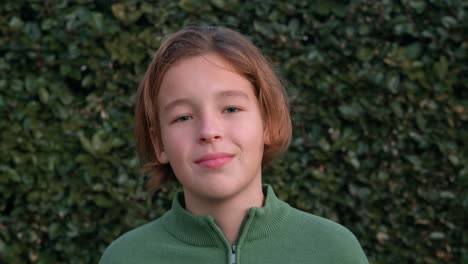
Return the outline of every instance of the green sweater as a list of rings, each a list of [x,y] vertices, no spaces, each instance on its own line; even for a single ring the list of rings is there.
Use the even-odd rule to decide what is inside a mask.
[[[270,264],[319,263],[323,264],[332,263],[342,264],[349,263],[369,263],[359,243],[353,234],[344,227],[332,221],[297,210],[277,198],[271,186],[265,185],[264,190],[266,197],[264,206],[260,208],[251,208],[244,221],[237,245],[231,246],[221,230],[210,215],[195,216],[184,209],[184,200],[183,193],[179,192],[174,199],[172,209],[158,219],[128,232],[120,237],[109,246],[100,260],[100,264],[175,264],[179,263],[206,264],[216,263],[256,264],[266,263]]]

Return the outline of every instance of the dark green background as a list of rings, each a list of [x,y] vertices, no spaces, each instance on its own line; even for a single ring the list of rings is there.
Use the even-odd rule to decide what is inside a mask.
[[[176,188],[171,186],[150,196],[144,189],[146,178],[141,175],[133,138],[133,110],[137,85],[164,36],[187,25],[210,24],[229,26],[248,36],[273,62],[286,81],[292,104],[294,137],[289,151],[264,171],[264,181],[272,184],[281,198],[298,208],[340,222],[355,233],[372,263],[468,263],[468,131],[467,0],[306,1],[293,0],[283,1],[196,0],[164,1],[35,1],[7,0],[0,7],[0,263],[96,263],[107,245],[124,232],[158,217],[168,209]]]

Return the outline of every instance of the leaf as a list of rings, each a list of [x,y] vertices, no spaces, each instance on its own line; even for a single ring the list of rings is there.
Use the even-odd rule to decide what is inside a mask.
[[[410,45],[406,46],[404,49],[405,58],[410,60],[414,60],[420,57],[421,51],[422,50],[421,45],[419,42],[415,42]]]
[[[126,18],[125,13],[125,5],[122,3],[115,3],[117,4],[113,4],[111,8],[113,14],[117,19],[121,21],[125,21]]]
[[[425,10],[426,6],[426,4],[424,0],[410,0],[409,3],[409,4],[412,8],[416,10],[416,12],[420,14],[421,13]]]
[[[263,23],[256,21],[254,21],[254,27],[255,31],[256,31],[269,38],[273,37],[273,33],[270,27],[266,25]]]
[[[374,54],[374,53],[373,49],[363,47],[359,47],[361,48],[358,48],[357,55],[358,59],[360,59],[362,61],[369,61],[373,58]]]
[[[92,149],[99,153],[102,152],[103,148],[103,142],[101,138],[101,136],[99,132],[98,132],[94,134],[91,141],[92,143]]]
[[[184,10],[190,13],[195,13],[195,14],[199,13],[210,12],[213,8],[210,6],[208,1],[192,0],[179,0],[179,7]]]
[[[352,151],[349,151],[347,154],[347,159],[348,163],[350,163],[355,169],[359,169],[360,167],[360,162],[358,158],[356,157],[356,153]]]
[[[346,5],[341,5],[335,2],[331,7],[331,9],[332,13],[340,17],[345,17],[347,10]]]
[[[449,28],[453,26],[457,25],[457,21],[454,17],[450,16],[445,16],[443,17],[442,17],[441,21],[443,25],[447,28]]]
[[[291,19],[290,19],[288,24],[288,28],[290,32],[296,32],[299,28],[299,21],[295,18]]]
[[[70,105],[73,101],[74,98],[71,92],[67,88],[63,88],[59,97],[59,98],[64,105]]]
[[[44,87],[41,87],[38,92],[40,101],[45,104],[47,104],[49,100],[49,94],[48,90]]]
[[[448,71],[448,67],[447,60],[445,56],[441,56],[438,62],[435,63],[433,67],[433,71],[436,73],[436,77],[440,80],[444,80],[446,75]]]
[[[322,137],[318,140],[317,145],[318,143],[318,145],[323,151],[328,152],[330,149],[330,145],[326,139]]]
[[[433,240],[440,240],[445,238],[445,234],[441,232],[432,232],[431,234],[430,232],[429,238]]]
[[[111,146],[114,147],[119,147],[125,145],[125,141],[121,138],[117,137],[113,137],[111,140]]]
[[[400,76],[397,74],[393,74],[389,79],[388,84],[387,86],[392,93],[396,93],[398,92],[398,88],[400,83]]]
[[[452,165],[457,166],[459,165],[459,161],[458,157],[454,154],[450,154],[448,157],[449,160]]]
[[[368,35],[370,33],[371,27],[367,25],[363,24],[365,25],[360,25],[358,29],[359,34],[365,36],[363,35]]]
[[[113,204],[113,202],[103,194],[99,194],[95,197],[94,202],[95,202],[97,206],[104,208],[110,208]]]
[[[52,223],[49,227],[48,232],[48,236],[49,234],[50,239],[54,239],[56,238],[60,235],[61,231],[60,225],[56,223]]]
[[[91,25],[101,33],[103,33],[105,30],[103,22],[103,14],[101,13],[96,12],[92,12],[91,19]]]
[[[71,69],[70,65],[63,64],[61,65],[60,66],[60,73],[63,75],[69,75],[72,71],[72,67]]]
[[[92,190],[96,192],[102,192],[104,189],[104,185],[100,183],[99,183],[92,185]]]
[[[78,131],[77,135],[78,135],[80,141],[83,148],[88,152],[94,154],[94,150],[93,147],[88,139],[85,137],[83,132],[82,131]]]
[[[318,14],[323,16],[327,16],[330,12],[332,4],[327,0],[322,0],[318,2],[318,3],[313,10]]]
[[[37,93],[37,88],[35,80],[35,77],[28,75],[25,80],[25,87],[28,92],[33,95]]]
[[[93,77],[91,74],[86,75],[82,80],[81,83],[83,87],[88,88],[92,86],[94,82]]]
[[[379,171],[377,175],[378,179],[383,182],[387,181],[389,178],[389,174],[385,171]]]
[[[341,105],[339,108],[339,110],[343,116],[347,119],[353,120],[360,116],[362,113],[362,109],[359,105],[355,104],[350,104],[352,105]]]
[[[27,35],[32,41],[38,41],[38,40],[41,36],[41,31],[40,27],[37,23],[31,22],[27,22],[25,26],[23,28],[24,31]]]
[[[420,113],[422,112],[418,112],[416,115],[416,122],[418,126],[419,129],[424,131],[425,129],[426,131],[426,120],[422,114]]]
[[[456,198],[455,194],[451,191],[442,191],[440,194],[440,198],[445,199],[454,199]]]
[[[10,28],[11,28],[15,31],[20,31],[24,24],[22,20],[18,17],[15,16],[11,18],[8,24]]]
[[[13,79],[10,86],[11,88],[14,92],[22,92],[23,88],[23,83],[22,81],[18,79],[14,79],[14,81]]]
[[[6,183],[10,180],[14,182],[20,182],[21,180],[21,178],[17,172],[17,171],[9,167],[2,165],[0,165],[0,171],[3,176],[7,176],[5,177],[1,177],[5,184]]]
[[[223,0],[211,0],[211,3],[215,6],[220,9],[224,9],[225,3],[225,1]]]
[[[404,114],[402,110],[401,105],[398,101],[392,101],[391,103],[390,101],[390,106],[392,110],[396,115],[397,117],[402,118]]]

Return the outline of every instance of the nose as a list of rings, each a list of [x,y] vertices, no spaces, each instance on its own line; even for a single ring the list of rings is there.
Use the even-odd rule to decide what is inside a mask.
[[[200,144],[211,143],[222,140],[223,139],[223,135],[220,122],[217,118],[213,117],[205,117],[200,124],[199,137],[199,142]]]

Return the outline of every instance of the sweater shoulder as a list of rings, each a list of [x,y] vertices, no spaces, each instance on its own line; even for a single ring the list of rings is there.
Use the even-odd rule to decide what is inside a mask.
[[[131,230],[125,233],[119,237],[108,246],[104,252],[99,263],[100,264],[106,264],[133,263],[136,257],[140,256],[142,251],[155,246],[155,242],[158,241],[167,235],[160,219],[157,219]]]
[[[305,245],[313,246],[317,252],[322,252],[327,256],[334,259],[331,263],[369,263],[359,242],[353,233],[349,229],[342,225],[331,220],[293,208],[292,207],[290,214],[290,222],[288,226],[288,232],[294,237],[303,239],[302,244]]]
[[[322,231],[327,234],[331,234],[335,233],[350,236],[348,235],[353,235],[349,229],[338,223],[326,218],[302,211],[298,209],[291,207],[291,220],[295,222],[304,228],[308,229],[315,232]]]

